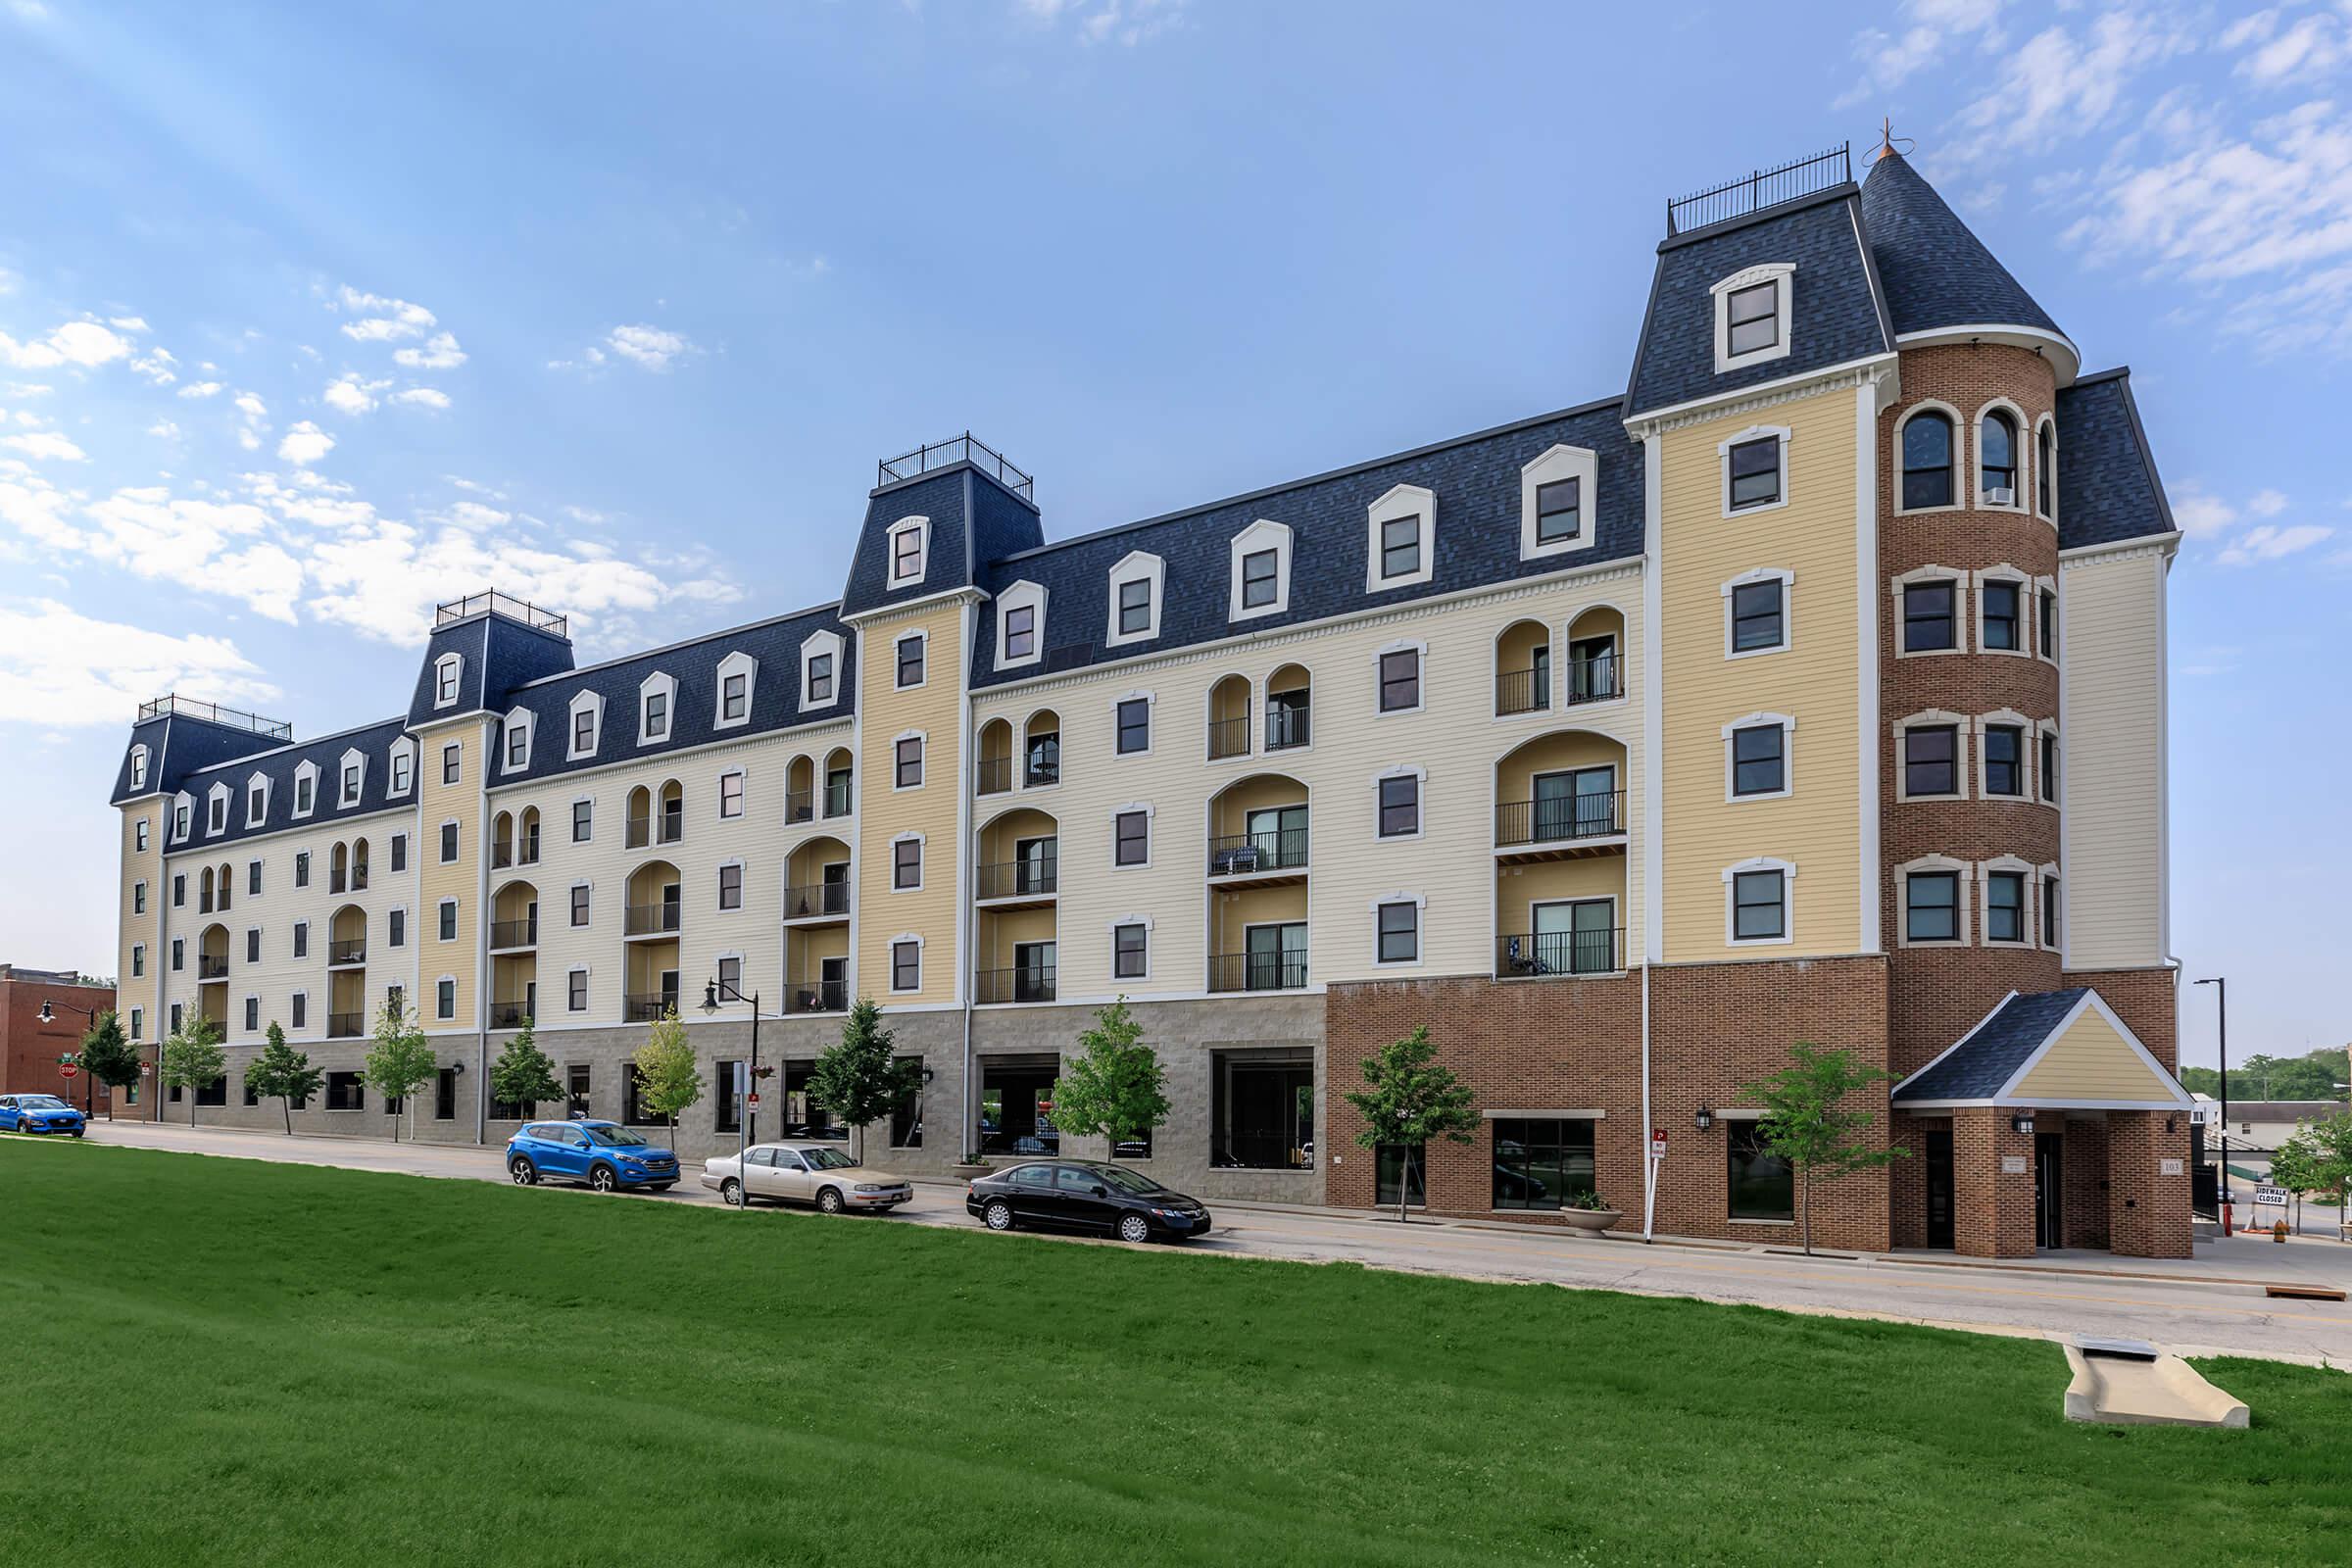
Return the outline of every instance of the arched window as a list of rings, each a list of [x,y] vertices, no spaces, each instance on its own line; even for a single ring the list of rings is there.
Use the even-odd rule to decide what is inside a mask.
[[[2017,500],[2017,427],[2013,417],[2001,410],[1986,412],[1981,423],[1979,435],[1980,481],[1981,500],[1986,505],[2015,505]],[[1996,499],[1995,492],[2006,492],[2006,501]]]
[[[1953,427],[1950,417],[1932,410],[1913,416],[1902,429],[1902,505],[1905,510],[1917,510],[1953,505]]]
[[[2037,514],[2044,518],[2054,518],[2055,469],[2054,427],[2045,419],[2036,432],[2035,469]]]

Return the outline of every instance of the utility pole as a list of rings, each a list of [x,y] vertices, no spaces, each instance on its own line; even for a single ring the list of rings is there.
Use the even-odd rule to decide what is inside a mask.
[[[2222,1120],[2219,1145],[2220,1156],[2220,1192],[2224,1214],[2224,1236],[2230,1233],[2229,1213],[2230,1203],[2230,1168],[2228,1162],[2228,1127],[2230,1118],[2227,1045],[2227,1003],[2226,976],[2195,980],[2196,985],[2214,985],[2217,989]]]

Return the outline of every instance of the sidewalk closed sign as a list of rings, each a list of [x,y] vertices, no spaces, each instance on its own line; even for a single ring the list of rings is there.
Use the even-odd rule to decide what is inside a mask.
[[[2254,1202],[2259,1205],[2284,1206],[2288,1200],[2288,1195],[2285,1189],[2274,1186],[2257,1186],[2254,1196]]]

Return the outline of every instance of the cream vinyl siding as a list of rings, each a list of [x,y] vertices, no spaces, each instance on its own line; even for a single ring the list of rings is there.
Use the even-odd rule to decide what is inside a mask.
[[[1029,714],[1049,707],[1061,718],[1062,783],[979,797],[978,823],[1025,807],[1054,816],[1058,849],[1057,998],[1064,1003],[1203,992],[1212,953],[1241,953],[1244,924],[1304,916],[1309,924],[1309,983],[1492,972],[1499,878],[1493,849],[1498,763],[1522,743],[1564,730],[1590,731],[1603,751],[1625,753],[1633,846],[1582,863],[1625,902],[1640,897],[1641,565],[1632,563],[1561,581],[1384,613],[1332,627],[1263,634],[1234,646],[1131,662],[1069,678],[975,696],[973,732],[1001,717],[1019,735]],[[1230,807],[1299,796],[1263,780],[1269,774],[1298,781],[1310,810],[1308,888],[1212,889],[1207,874],[1209,837],[1242,832]],[[1564,708],[1567,627],[1582,612],[1601,605],[1623,614],[1619,653],[1625,699]],[[1540,621],[1550,631],[1552,703],[1548,710],[1495,718],[1496,637],[1520,620]],[[1311,673],[1310,746],[1264,752],[1267,678],[1294,663]],[[1420,963],[1375,967],[1375,901],[1396,891],[1424,898]],[[1250,682],[1250,756],[1207,760],[1209,692],[1232,674]],[[1377,713],[1377,655],[1397,643],[1426,644],[1419,710],[1386,716]],[[1387,841],[1377,838],[1376,777],[1397,768],[1422,769],[1420,836]],[[1152,919],[1150,979],[1113,979],[1111,928],[1129,914]],[[1152,807],[1151,864],[1113,868],[1113,813],[1135,804]],[[1154,697],[1150,753],[1117,756],[1115,705],[1142,692]],[[868,738],[901,727],[868,711]],[[871,855],[888,838],[868,828]]]
[[[2015,1097],[2032,1101],[2170,1101],[2179,1098],[2175,1084],[2152,1070],[2117,1030],[2095,1007],[2086,1007],[2017,1085]]]
[[[184,871],[189,878],[188,903],[172,914],[172,933],[187,940],[187,962],[181,974],[169,974],[169,950],[150,948],[150,968],[163,967],[167,995],[161,1023],[149,1023],[151,1038],[169,1031],[169,1004],[179,1001],[192,1010],[197,999],[197,959],[202,932],[217,920],[229,932],[225,1044],[259,1044],[272,1020],[284,1026],[289,1043],[324,1048],[334,976],[327,966],[333,914],[354,906],[366,914],[365,1027],[371,1030],[388,987],[399,984],[413,1006],[419,1001],[416,980],[420,938],[430,938],[431,916],[419,914],[419,841],[415,814],[406,808],[172,855],[163,872],[162,897],[169,898],[169,876]],[[368,886],[364,891],[331,893],[332,847],[363,841],[368,845]],[[200,913],[197,878],[202,866],[230,864],[236,890],[226,913]],[[389,910],[408,908],[406,946],[397,950],[387,947]],[[408,866],[401,874],[390,872],[390,840],[401,831],[410,834]],[[249,1032],[243,1028],[243,1001],[249,994],[260,998],[260,1029]],[[292,1027],[290,999],[297,990],[308,995],[306,1027]],[[296,855],[307,850],[312,859],[309,887],[294,887]],[[248,895],[248,864],[257,858],[264,861],[264,893]],[[258,926],[262,933],[260,962],[245,961],[245,932]],[[308,954],[302,960],[293,957],[293,927],[309,922]],[[331,1049],[365,1051],[367,1040],[331,1042]],[[151,909],[159,892],[151,881]]]
[[[1664,957],[1672,962],[1752,956],[1776,958],[1855,952],[1861,947],[1859,661],[1878,657],[1857,639],[1857,497],[1854,392],[1843,387],[1665,432],[1661,474]],[[1753,857],[1791,861],[1790,943],[1740,947],[1727,943],[1724,868]],[[1722,584],[1760,566],[1793,572],[1788,602],[1791,648],[1765,657],[1726,658]],[[1797,721],[1788,743],[1791,792],[1784,798],[1727,802],[1724,725],[1756,711],[1788,714]],[[1788,427],[1786,507],[1723,516],[1720,442],[1761,421]]]
[[[850,744],[851,725],[842,720],[492,791],[487,814],[540,812],[540,852],[537,863],[493,870],[490,901],[496,906],[504,890],[525,883],[537,892],[538,921],[535,966],[537,1031],[620,1024],[627,974],[623,922],[629,877],[640,867],[662,860],[677,867],[681,909],[677,938],[680,1015],[690,1023],[702,1020],[703,986],[715,978],[719,954],[743,956],[742,990],[760,993],[763,1013],[784,1011],[784,935],[780,922],[788,858],[795,847],[816,836],[850,837],[854,816],[786,827],[787,767],[794,757],[810,756],[820,768],[825,752]],[[654,798],[672,779],[682,787],[683,838],[627,849],[627,798],[642,787]],[[744,863],[742,906],[718,909],[719,867],[736,859]],[[719,777],[738,769],[744,776],[744,812],[736,818],[719,816]],[[572,806],[583,797],[593,802],[593,837],[586,845],[571,841]],[[588,1009],[575,1014],[567,1009],[568,971],[588,968]],[[570,926],[571,886],[589,881],[591,920],[585,929]],[[735,1003],[714,1016],[742,1021],[748,1008]],[[521,1000],[519,985],[513,995],[485,995],[491,1003]],[[494,956],[493,972],[514,960]]]
[[[483,786],[493,728],[491,719],[476,715],[418,732],[418,828],[414,859],[419,870],[418,904],[411,918],[410,942],[416,948],[418,972],[434,981],[447,974],[456,977],[455,1015],[447,1021],[435,1017],[436,998],[414,986],[407,994],[408,1006],[429,1033],[474,1033],[480,1026],[478,968],[484,934],[480,876],[487,853]],[[459,822],[459,859],[448,865],[439,861],[440,825],[449,818]],[[438,906],[443,898],[458,899],[457,940],[439,942]],[[454,740],[464,747],[459,784],[442,784],[442,749]],[[370,974],[371,1011],[381,1004],[381,989]]]
[[[859,629],[859,749],[857,761],[859,808],[856,884],[855,990],[901,1005],[947,1004],[958,998],[958,803],[962,789],[961,681],[970,654],[963,641],[964,605],[952,602],[868,621]],[[924,938],[920,990],[896,996],[889,992],[891,942],[907,931]],[[918,891],[892,891],[893,840],[903,833],[920,833],[924,840],[922,888]],[[895,646],[901,636],[927,632],[926,682],[910,691],[895,690]],[[894,789],[896,741],[907,730],[924,733],[923,784],[912,790]]]
[[[160,799],[150,799],[121,809],[118,902],[119,920],[117,1007],[127,1035],[130,1009],[138,1006],[145,1013],[143,1035],[149,1043],[161,1038],[168,1011],[159,1014],[157,1004],[161,976],[169,957],[163,934],[164,911],[170,892],[162,855],[164,826],[168,818],[168,805]],[[137,944],[146,946],[148,972],[140,978],[132,977],[131,951]],[[143,915],[133,913],[133,885],[142,880],[148,885],[147,912]],[[148,822],[149,847],[144,853],[136,849],[137,822]]]
[[[2070,969],[2099,969],[2156,965],[2167,961],[2163,921],[2165,654],[2162,617],[2166,561],[2160,549],[2148,548],[2066,561],[2061,573],[2062,715],[2059,739],[2064,839],[2062,938]]]

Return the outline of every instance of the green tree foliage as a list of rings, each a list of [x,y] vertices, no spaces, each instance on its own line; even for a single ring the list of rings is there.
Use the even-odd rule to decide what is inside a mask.
[[[1863,1136],[1876,1119],[1872,1110],[1855,1108],[1848,1102],[1896,1075],[1862,1061],[1847,1049],[1823,1050],[1801,1041],[1790,1048],[1790,1064],[1763,1080],[1742,1087],[1767,1108],[1759,1129],[1768,1150],[1793,1166],[1799,1187],[1804,1251],[1811,1253],[1810,1201],[1814,1182],[1885,1165],[1909,1152],[1896,1146],[1874,1146]]]
[[[1439,1137],[1467,1145],[1480,1120],[1473,1107],[1473,1091],[1448,1069],[1435,1062],[1436,1049],[1425,1024],[1404,1039],[1391,1043],[1361,1064],[1366,1090],[1347,1092],[1346,1098],[1363,1117],[1364,1127],[1354,1136],[1358,1146],[1375,1151],[1384,1143],[1403,1146],[1403,1162],[1397,1186],[1397,1221],[1408,1221],[1407,1197],[1412,1184],[1413,1149]]]
[[[564,1098],[564,1092],[555,1075],[555,1063],[535,1043],[533,1019],[525,1017],[518,1032],[510,1039],[488,1071],[492,1099],[514,1104],[532,1106]]]
[[[1051,1093],[1053,1122],[1061,1132],[1105,1138],[1114,1155],[1117,1144],[1142,1140],[1170,1115],[1172,1107],[1165,1091],[1165,1073],[1153,1050],[1140,1043],[1143,1030],[1123,997],[1096,1010],[1094,1025],[1079,1036],[1080,1054],[1065,1059]]]
[[[2232,1101],[2342,1101],[2345,1093],[2336,1086],[2352,1081],[2345,1048],[2330,1048],[2292,1057],[2276,1057],[2259,1054],[2231,1066],[2228,1078],[2229,1097]],[[2180,1069],[2180,1081],[2189,1092],[2219,1099],[2222,1095],[2222,1074],[2212,1067],[2188,1066]]]
[[[916,1093],[920,1068],[896,1056],[895,1033],[882,1023],[882,1008],[870,999],[860,998],[846,1018],[841,1041],[818,1057],[807,1086],[809,1099],[834,1112],[857,1131],[858,1155],[861,1160],[865,1126],[884,1117]]]
[[[139,1075],[139,1054],[128,1044],[116,1011],[105,1011],[96,1015],[82,1039],[77,1058],[80,1068],[95,1081],[115,1092],[137,1083]],[[108,1120],[112,1121],[114,1099],[110,1093]]]
[[[413,1110],[410,1102],[416,1092],[433,1079],[438,1069],[437,1059],[420,1023],[420,1014],[408,1012],[400,1002],[388,1002],[378,1017],[373,1032],[373,1042],[363,1064],[366,1081],[382,1096],[401,1104],[404,1110]],[[396,1115],[393,1126],[394,1142],[400,1141],[400,1121]]]
[[[286,1132],[291,1135],[290,1110],[293,1100],[306,1100],[319,1091],[323,1074],[312,1065],[308,1055],[288,1046],[281,1025],[273,1020],[268,1027],[265,1050],[245,1068],[244,1087],[258,1098],[279,1098]]]
[[[701,1099],[705,1085],[697,1067],[696,1055],[674,1006],[651,1026],[647,1041],[635,1052],[632,1064],[639,1087],[639,1104],[649,1111],[667,1118],[674,1146],[677,1115]]]
[[[158,1078],[165,1088],[180,1088],[186,1093],[190,1126],[195,1125],[195,1088],[210,1084],[224,1074],[225,1054],[221,1047],[222,1031],[220,1025],[196,1010],[183,1015],[181,1026],[161,1047]]]

